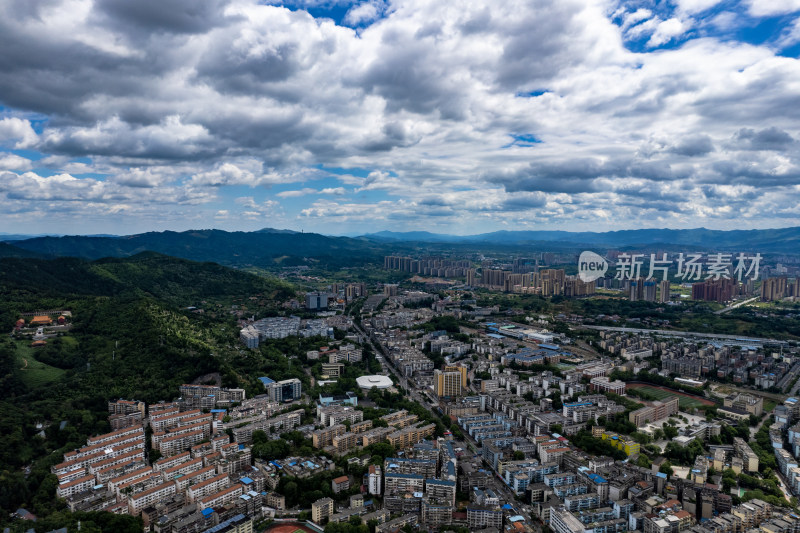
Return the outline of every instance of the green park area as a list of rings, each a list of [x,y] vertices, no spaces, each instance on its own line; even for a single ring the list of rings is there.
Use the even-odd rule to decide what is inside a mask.
[[[23,383],[30,388],[34,388],[51,383],[60,379],[65,371],[50,365],[41,362],[36,359],[36,351],[40,349],[32,347],[30,340],[15,341],[16,346],[15,363],[18,374]]]

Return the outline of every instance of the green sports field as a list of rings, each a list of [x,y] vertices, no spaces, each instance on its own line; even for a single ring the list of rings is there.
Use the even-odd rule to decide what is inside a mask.
[[[672,397],[678,397],[679,401],[679,407],[682,409],[690,409],[706,405],[710,402],[704,402],[695,398],[683,395],[651,386],[637,384],[629,387],[638,389],[652,396],[659,401]]]

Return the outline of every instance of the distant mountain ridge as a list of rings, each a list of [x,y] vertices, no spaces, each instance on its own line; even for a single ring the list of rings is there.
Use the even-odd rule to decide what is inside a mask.
[[[211,229],[180,232],[166,231],[114,237],[69,236],[57,237],[41,237],[9,242],[12,247],[47,256],[69,256],[94,260],[107,257],[128,257],[147,251],[202,262],[212,262],[235,266],[273,266],[277,263],[284,264],[301,264],[304,258],[313,258],[326,264],[349,263],[378,260],[384,252],[383,247],[369,240],[326,236],[313,233],[304,233],[266,228],[255,232],[231,232]]]
[[[42,258],[45,256],[39,253],[17,247],[4,242],[0,242],[0,258],[12,257],[21,258]]]
[[[284,229],[266,228],[261,229],[254,232],[257,233],[261,233],[284,234],[299,234],[304,232],[293,231],[295,230]]]
[[[470,237],[466,237],[444,234],[437,234],[425,231],[405,232],[396,232],[385,230],[380,232],[364,235],[360,237],[375,240],[394,241],[413,242],[411,241],[428,242],[465,242],[464,239],[470,239]]]
[[[466,236],[445,235],[421,231],[409,232],[384,231],[352,238],[265,228],[254,232],[232,232],[210,229],[203,230],[151,232],[126,236],[81,236],[39,237],[0,243],[0,257],[77,257],[93,260],[109,257],[129,257],[147,251],[200,262],[212,262],[235,267],[269,267],[319,264],[331,268],[381,262],[384,255],[417,253],[424,248],[426,253],[435,253],[449,246],[462,249],[473,249],[477,247],[510,249],[523,248],[531,250],[574,251],[581,249],[629,249],[662,247],[690,251],[748,252],[800,254],[800,227],[767,230],[650,229],[603,232],[531,231],[502,231]]]
[[[23,240],[40,237],[60,237],[65,235],[63,234],[24,234],[4,233],[0,233],[0,242],[16,241]],[[110,238],[117,237],[117,235],[111,234],[91,234],[87,235],[82,235],[89,237],[108,237]]]
[[[565,244],[611,247],[618,247],[666,245],[679,245],[726,250],[742,249],[778,253],[800,253],[800,227],[758,230],[711,230],[703,228],[691,229],[655,229],[625,230],[606,232],[530,231],[502,231],[464,236],[447,235],[424,232],[397,232],[385,231],[361,236],[365,239],[381,242],[403,242],[412,241],[436,243],[485,243],[515,245],[552,242],[561,245]]]

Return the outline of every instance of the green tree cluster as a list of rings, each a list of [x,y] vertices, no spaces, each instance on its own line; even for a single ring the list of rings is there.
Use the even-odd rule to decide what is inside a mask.
[[[30,340],[5,338],[0,341],[0,420],[4,446],[0,448],[0,507],[8,512],[24,506],[39,517],[37,524],[53,524],[48,530],[71,524],[55,496],[56,479],[49,467],[61,461],[65,452],[84,445],[88,436],[109,432],[107,401],[119,398],[136,399],[150,403],[175,397],[181,384],[190,383],[200,376],[220,374],[224,384],[237,385],[247,379],[238,372],[235,361],[246,358],[238,342],[236,319],[230,312],[233,305],[256,312],[295,292],[284,283],[215,265],[196,263],[148,253],[125,259],[109,259],[92,262],[75,259],[37,260],[0,259],[0,328],[9,331],[22,312],[44,309],[71,309],[71,329],[67,334],[50,339],[46,348],[36,353],[27,348]],[[123,520],[110,525],[94,514],[81,521],[85,531],[95,522],[101,530],[127,530]],[[195,314],[186,307],[203,305],[207,313]],[[0,524],[7,522],[9,513],[1,513]],[[36,372],[25,370],[24,358]]]
[[[673,464],[685,465],[693,465],[697,455],[704,453],[703,445],[697,440],[693,440],[687,446],[682,446],[674,442],[669,442],[664,450],[663,455],[665,457]]]
[[[617,460],[624,460],[627,456],[625,452],[614,447],[609,441],[594,437],[587,431],[581,431],[571,436],[571,443],[589,454],[609,456]]]

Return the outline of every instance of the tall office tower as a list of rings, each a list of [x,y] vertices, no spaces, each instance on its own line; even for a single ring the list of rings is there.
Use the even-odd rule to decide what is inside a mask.
[[[477,277],[477,273],[475,269],[470,268],[467,272],[466,278],[466,282],[467,286],[474,287],[476,286]]]
[[[788,295],[795,297],[800,297],[800,277],[796,277],[793,284],[791,286],[787,287],[787,291]]]
[[[482,279],[483,285],[492,288],[503,288],[505,282],[507,271],[496,269],[484,269],[482,273]]]
[[[762,282],[761,291],[761,301],[774,301],[782,299],[786,293],[787,281],[787,277],[774,277],[766,279]]]
[[[585,282],[573,276],[569,276],[565,281],[564,288],[564,296],[569,297],[580,297],[595,294],[596,285],[594,281],[590,282]]]
[[[692,285],[692,299],[707,301],[726,302],[732,300],[738,291],[738,283],[736,280],[723,278],[718,280],[707,280],[700,283],[696,283]]]
[[[657,285],[656,281],[651,279],[652,280],[645,280],[643,290],[643,300],[653,302],[657,301],[656,300]]]
[[[659,288],[659,303],[668,303],[670,300],[670,283],[668,280],[660,281]]]
[[[393,296],[397,296],[398,294],[398,285],[394,284],[385,284],[384,287],[384,296],[390,297]]]
[[[628,287],[629,301],[641,301],[645,299],[645,279],[641,277],[635,279],[631,279],[628,283],[629,283]]]
[[[542,295],[546,296],[563,295],[564,285],[566,277],[564,269],[545,269],[540,271],[541,293]]]
[[[440,397],[453,397],[461,395],[462,372],[458,371],[442,371],[438,370],[434,370],[434,392]]]

